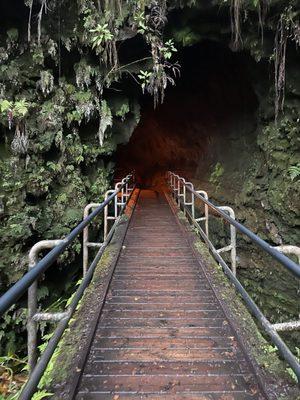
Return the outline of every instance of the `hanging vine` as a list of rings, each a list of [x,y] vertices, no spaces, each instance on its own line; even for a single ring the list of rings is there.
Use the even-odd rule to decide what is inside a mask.
[[[290,6],[285,12],[281,14],[278,22],[276,31],[274,49],[274,57],[275,79],[275,120],[278,120],[279,113],[283,111],[285,102],[286,73],[286,62],[287,44],[289,39],[295,42],[298,47],[300,44],[300,26],[299,19],[295,21],[295,17],[297,17],[298,13],[294,11]]]
[[[242,42],[241,27],[241,11],[243,3],[243,0],[231,0],[231,20],[232,42],[232,46],[234,50],[238,50]]]

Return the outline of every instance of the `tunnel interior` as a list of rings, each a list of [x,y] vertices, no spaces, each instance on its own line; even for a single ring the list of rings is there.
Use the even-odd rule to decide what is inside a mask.
[[[117,170],[124,172],[135,170],[137,179],[142,187],[152,187],[161,185],[166,171],[171,170],[179,172],[188,177],[199,177],[204,178],[215,163],[230,161],[234,168],[239,168],[240,152],[239,147],[245,145],[255,135],[256,117],[258,102],[248,71],[252,61],[251,57],[245,53],[235,53],[220,43],[212,41],[204,41],[196,45],[185,48],[177,55],[181,66],[181,75],[174,86],[167,89],[165,100],[163,104],[154,109],[152,99],[146,98],[143,103],[141,121],[128,142],[118,146],[116,157]]]

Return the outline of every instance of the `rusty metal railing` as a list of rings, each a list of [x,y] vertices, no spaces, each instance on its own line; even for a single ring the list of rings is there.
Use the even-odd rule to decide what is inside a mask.
[[[188,217],[191,223],[195,226],[214,257],[242,297],[250,311],[256,318],[273,343],[278,349],[280,353],[295,373],[300,385],[300,366],[299,362],[276,331],[300,329],[300,325],[299,321],[293,321],[285,323],[272,325],[267,319],[249,295],[236,276],[236,230],[245,235],[255,244],[271,256],[293,274],[296,278],[300,279],[300,266],[283,254],[296,254],[300,263],[300,248],[295,246],[283,246],[276,248],[271,246],[235,219],[234,211],[229,207],[218,207],[209,201],[207,193],[203,191],[196,191],[192,183],[177,175],[172,172],[167,172],[167,179],[173,196],[176,203],[184,212]],[[218,250],[215,247],[209,238],[208,234],[209,228],[209,210],[230,224],[231,240],[230,245]],[[204,217],[199,218],[195,218],[195,199],[198,199],[205,207]],[[227,264],[220,254],[225,251],[231,251],[231,269]],[[200,224],[201,221],[205,221],[205,230],[203,230]],[[189,192],[190,199],[187,198]]]

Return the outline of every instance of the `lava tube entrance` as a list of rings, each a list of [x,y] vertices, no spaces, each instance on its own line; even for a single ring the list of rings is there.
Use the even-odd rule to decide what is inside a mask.
[[[117,169],[127,172],[131,170],[135,170],[138,181],[142,187],[158,187],[163,185],[165,173],[169,170],[176,171],[188,178],[204,176],[212,164],[225,158],[230,158],[234,149],[234,142],[244,136],[251,135],[255,130],[255,115],[258,105],[247,71],[251,58],[242,53],[234,53],[228,48],[216,42],[209,41],[184,49],[180,55],[181,76],[177,81],[176,87],[168,88],[164,103],[154,110],[151,99],[146,98],[142,108],[141,121],[127,144],[119,145],[117,150],[116,159]],[[235,158],[240,158],[238,153]]]

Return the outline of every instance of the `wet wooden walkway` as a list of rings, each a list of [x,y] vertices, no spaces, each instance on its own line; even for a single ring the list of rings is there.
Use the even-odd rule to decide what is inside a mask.
[[[76,399],[88,400],[95,399],[165,399],[232,400],[263,399],[251,367],[209,283],[164,195],[149,191],[142,190],[126,236],[125,244],[118,262],[109,291],[77,392]]]

